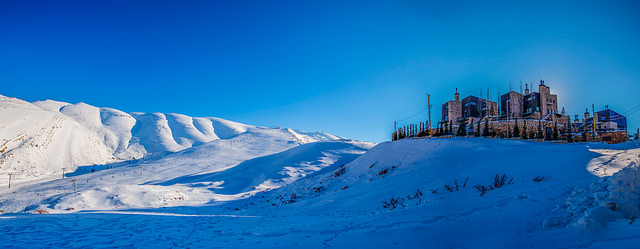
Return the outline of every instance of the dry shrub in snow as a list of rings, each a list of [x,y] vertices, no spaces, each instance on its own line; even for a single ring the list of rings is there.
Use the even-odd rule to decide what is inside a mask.
[[[384,208],[389,208],[392,210],[400,206],[405,207],[404,202],[404,198],[396,197],[391,197],[390,199],[382,201],[383,207]]]

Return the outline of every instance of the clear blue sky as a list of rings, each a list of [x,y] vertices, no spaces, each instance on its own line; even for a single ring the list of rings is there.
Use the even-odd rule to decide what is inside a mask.
[[[452,98],[456,87],[460,88],[461,96],[478,95],[489,87],[493,98],[508,91],[510,82],[514,90],[519,90],[521,81],[528,83],[544,79],[568,113],[581,115],[592,103],[600,110],[606,105],[617,112],[624,112],[640,104],[640,5],[638,1],[445,1],[52,1],[26,1],[0,1],[0,94],[32,101],[50,99],[74,103],[80,102],[132,112],[180,113],[192,116],[214,116],[249,124],[272,127],[276,125],[311,131],[322,131],[354,139],[377,142],[389,140],[394,121],[409,117],[426,107],[426,92],[432,95],[432,116],[436,121],[440,116],[440,104]],[[631,129],[640,128],[640,111],[628,116]],[[427,120],[425,113],[403,123]]]

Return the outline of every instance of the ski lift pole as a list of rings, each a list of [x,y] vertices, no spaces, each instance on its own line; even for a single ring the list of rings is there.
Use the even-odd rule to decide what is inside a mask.
[[[9,177],[8,187],[10,190],[10,186],[13,173],[8,173]]]
[[[70,181],[74,182],[74,192],[77,192],[77,181],[80,179],[74,179]]]

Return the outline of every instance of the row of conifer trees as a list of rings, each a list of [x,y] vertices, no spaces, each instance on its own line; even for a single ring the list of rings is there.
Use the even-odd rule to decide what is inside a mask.
[[[486,118],[481,128],[481,122],[474,124],[467,125],[466,119],[459,125],[458,129],[454,129],[452,122],[439,122],[436,129],[435,133],[431,135],[431,129],[428,128],[428,123],[426,122],[415,125],[410,125],[400,128],[392,133],[392,140],[396,140],[411,137],[422,137],[432,135],[435,137],[448,136],[465,136],[472,135],[478,137],[506,137],[504,133],[497,134],[494,130],[489,128],[489,122]],[[543,129],[542,125],[542,121],[538,121],[538,128],[534,131],[528,131],[526,126],[520,127],[518,124],[518,120],[516,117],[514,127],[510,128],[509,137],[519,137],[525,139],[534,139],[559,140],[560,132],[565,132],[569,134],[566,137],[569,142],[574,142],[571,138],[571,133],[570,129],[563,129],[563,131],[559,131],[555,122],[551,134],[546,134],[546,129]],[[582,135],[582,140],[586,141],[586,136]],[[581,132],[585,133],[584,126]],[[564,127],[570,127],[569,123]]]

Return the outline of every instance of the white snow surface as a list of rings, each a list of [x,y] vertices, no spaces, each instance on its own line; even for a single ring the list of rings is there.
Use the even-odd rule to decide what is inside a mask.
[[[82,103],[72,104],[50,100],[31,103],[14,98],[0,96],[0,174],[14,173],[16,182],[36,179],[54,174],[61,174],[64,168],[68,173],[82,166],[99,165],[137,159],[150,155],[175,152],[221,139],[226,140],[242,134],[278,133],[278,139],[291,140],[294,145],[319,141],[342,139],[328,134],[310,133],[288,129],[268,129],[234,122],[218,118],[195,118],[179,114],[147,113],[127,113],[111,108],[101,108]]]
[[[29,185],[18,185],[15,190],[1,190],[0,208],[10,212],[0,215],[0,230],[9,235],[10,240],[0,241],[1,247],[47,247],[220,248],[343,248],[347,247],[400,248],[596,248],[608,247],[633,248],[639,242],[640,225],[634,221],[640,214],[638,165],[640,144],[632,142],[618,145],[596,144],[559,144],[477,138],[429,139],[408,139],[380,144],[370,149],[371,144],[345,140],[318,142],[291,147],[286,145],[294,141],[256,139],[254,134],[243,134],[228,140],[218,140],[182,151],[114,165],[109,170],[100,165],[95,172],[83,168],[60,179]],[[473,186],[492,184],[496,174],[506,174],[514,182],[481,195]],[[403,198],[395,209],[385,208],[383,202],[394,198]],[[601,176],[597,172],[618,169],[626,163],[626,167],[609,176]],[[38,208],[55,214],[43,215],[33,214]],[[74,191],[71,179],[78,179],[78,192]],[[541,182],[533,181],[537,177],[545,177]],[[603,170],[592,171],[594,164]],[[449,185],[453,191],[447,191],[443,185]]]

